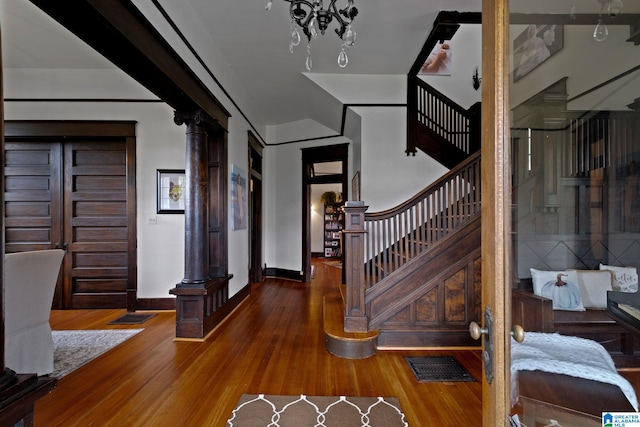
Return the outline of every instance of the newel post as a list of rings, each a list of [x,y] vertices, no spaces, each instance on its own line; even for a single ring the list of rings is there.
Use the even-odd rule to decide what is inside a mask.
[[[345,225],[343,231],[345,258],[345,267],[346,294],[344,328],[346,332],[366,332],[368,328],[368,320],[366,311],[365,296],[364,254],[365,236],[364,219],[365,211],[369,208],[361,201],[347,201],[343,208],[345,213]]]

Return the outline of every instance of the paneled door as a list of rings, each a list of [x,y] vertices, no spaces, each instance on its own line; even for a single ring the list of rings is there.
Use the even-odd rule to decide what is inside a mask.
[[[126,137],[74,138],[57,142],[41,141],[36,138],[15,140],[9,136],[5,145],[5,204],[6,252],[56,248],[63,248],[67,250],[54,299],[53,308],[122,308],[135,309],[136,293],[135,195],[134,162],[135,143],[133,138]]]

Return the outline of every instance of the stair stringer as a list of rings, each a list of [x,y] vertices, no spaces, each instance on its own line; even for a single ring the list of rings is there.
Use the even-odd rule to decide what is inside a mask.
[[[378,348],[418,348],[452,346],[478,347],[478,343],[469,336],[468,325],[472,320],[481,321],[480,232],[480,215],[464,225],[457,231],[436,244],[429,250],[413,259],[366,291],[365,298],[369,315],[369,328],[379,330]]]

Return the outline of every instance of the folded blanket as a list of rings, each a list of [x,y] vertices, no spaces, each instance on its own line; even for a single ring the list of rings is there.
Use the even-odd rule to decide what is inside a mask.
[[[607,383],[618,386],[627,398],[636,411],[638,411],[638,403],[635,391],[632,386],[625,378],[618,374],[611,356],[600,344],[594,341],[577,337],[545,333],[527,332],[521,344],[512,339],[511,350],[511,397],[512,405],[518,402],[517,375],[519,371],[530,371],[537,370]]]

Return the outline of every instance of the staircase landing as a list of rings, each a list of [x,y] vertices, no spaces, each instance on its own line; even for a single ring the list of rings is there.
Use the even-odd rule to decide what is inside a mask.
[[[361,359],[369,357],[375,354],[377,349],[378,331],[372,331],[365,333],[353,333],[344,331],[344,305],[342,297],[340,293],[336,293],[326,294],[323,298],[323,313],[325,340],[326,349],[332,354],[341,358],[354,359]]]

